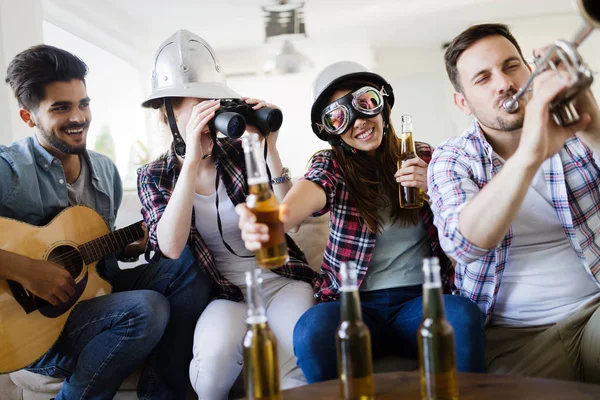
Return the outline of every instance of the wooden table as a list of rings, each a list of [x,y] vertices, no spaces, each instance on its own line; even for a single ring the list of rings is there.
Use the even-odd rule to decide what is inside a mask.
[[[518,400],[522,399],[543,400],[557,399],[574,400],[600,400],[600,385],[596,385],[567,381],[501,375],[466,373],[459,373],[459,390],[460,400]],[[396,372],[379,374],[375,374],[376,400],[421,400],[419,378],[418,372]],[[339,393],[339,384],[337,379],[283,391],[283,400],[340,400]]]

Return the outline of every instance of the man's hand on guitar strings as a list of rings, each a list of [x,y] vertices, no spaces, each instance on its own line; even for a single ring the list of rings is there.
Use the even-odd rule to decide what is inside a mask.
[[[30,292],[55,306],[62,302],[68,301],[71,296],[75,295],[75,282],[70,273],[63,268],[54,263],[44,260],[31,259],[27,266],[20,269],[17,281]]]

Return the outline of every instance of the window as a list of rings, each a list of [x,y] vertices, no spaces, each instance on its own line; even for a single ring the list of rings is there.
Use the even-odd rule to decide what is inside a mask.
[[[126,190],[136,190],[136,169],[140,165],[150,161],[147,147],[148,139],[144,112],[140,104],[143,99],[142,80],[142,73],[130,64],[110,53],[46,21],[43,26],[44,43],[62,48],[80,57],[90,67],[86,82],[89,96],[91,100],[92,121],[88,134],[87,147],[110,157],[117,166]]]

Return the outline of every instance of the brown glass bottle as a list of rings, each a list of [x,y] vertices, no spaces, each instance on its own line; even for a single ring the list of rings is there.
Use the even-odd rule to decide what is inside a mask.
[[[248,400],[281,400],[279,370],[276,338],[269,326],[265,310],[262,289],[261,269],[257,269],[246,273],[248,311],[247,318],[247,330],[243,342],[243,353],[244,357],[243,372],[246,396]]]
[[[375,395],[373,373],[370,331],[362,320],[359,292],[357,286],[356,267],[354,263],[341,263],[340,271],[341,281],[341,319],[336,336],[338,371],[341,388],[341,398],[345,400],[373,400]]]
[[[400,169],[405,161],[417,157],[416,150],[413,138],[412,120],[410,116],[406,115],[402,115],[402,133],[400,137],[401,145],[401,150],[397,165],[398,169]],[[399,199],[401,208],[411,209],[420,208],[424,205],[424,194],[421,189],[414,187],[406,187],[399,184]]]
[[[444,305],[441,283],[439,262],[436,257],[424,259],[423,266],[424,279],[423,290],[423,319],[417,334],[418,338],[421,385],[422,400],[458,400],[458,387],[456,365],[454,332],[452,327],[445,318]]]
[[[269,241],[263,244],[261,248],[255,252],[257,264],[264,268],[272,268],[279,267],[285,264],[289,257],[287,244],[283,225],[279,219],[279,202],[270,187],[264,159],[262,155],[259,141],[258,134],[249,134],[243,138],[243,143],[248,177],[249,193],[246,200],[246,205],[256,216],[257,222],[267,225],[269,229]]]

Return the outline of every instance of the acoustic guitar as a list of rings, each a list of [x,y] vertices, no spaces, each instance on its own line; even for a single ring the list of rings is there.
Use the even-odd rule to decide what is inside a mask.
[[[37,259],[52,261],[69,271],[76,283],[76,293],[66,302],[55,306],[36,296],[14,281],[0,280],[0,373],[6,373],[21,369],[35,361],[48,351],[60,336],[69,315],[78,302],[110,293],[113,289],[108,282],[99,276],[96,270],[96,263],[107,255],[114,253],[144,236],[141,221],[121,229],[111,232],[102,217],[93,209],[83,206],[73,206],[62,211],[48,225],[41,227],[32,225],[16,220],[0,217],[0,249]]]

